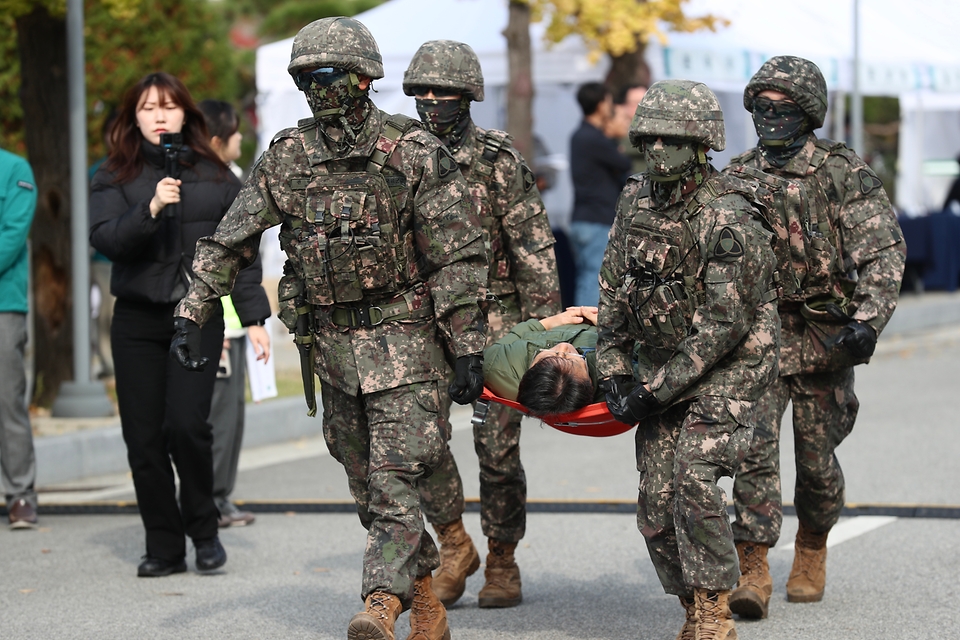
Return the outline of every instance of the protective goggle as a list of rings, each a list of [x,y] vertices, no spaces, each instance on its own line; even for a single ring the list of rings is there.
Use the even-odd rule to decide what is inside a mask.
[[[773,116],[777,117],[790,116],[803,112],[802,108],[796,102],[784,100],[773,100],[764,96],[759,96],[754,99],[753,108],[754,113],[766,114],[767,112],[771,112]]]
[[[453,98],[457,97],[461,94],[461,90],[454,89],[423,86],[416,86],[412,88],[413,95],[418,98],[425,98],[431,91],[435,99]]]
[[[310,71],[301,71],[295,76],[294,80],[298,88],[302,91],[309,89],[314,84],[321,86],[329,86],[348,76],[350,72],[343,69],[332,67],[323,67]]]
[[[680,146],[691,143],[693,140],[681,138],[657,136],[645,136],[641,138],[641,144],[651,146],[655,145],[658,138],[661,140],[664,147],[671,146]]]

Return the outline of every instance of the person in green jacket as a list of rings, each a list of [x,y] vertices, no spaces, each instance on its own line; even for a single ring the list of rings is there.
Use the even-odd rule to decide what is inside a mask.
[[[487,388],[500,397],[522,403],[534,416],[540,417],[573,412],[593,402],[604,400],[597,388],[595,347],[597,339],[596,319],[597,307],[580,307],[570,307],[562,313],[539,320],[532,319],[517,325],[507,334],[484,351],[484,378]]]

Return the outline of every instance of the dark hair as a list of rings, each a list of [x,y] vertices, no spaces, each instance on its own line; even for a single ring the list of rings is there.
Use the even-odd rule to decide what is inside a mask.
[[[528,409],[531,415],[538,417],[569,413],[585,407],[592,402],[595,392],[591,381],[578,376],[573,375],[575,363],[560,357],[548,357],[542,359],[527,370],[521,379],[518,388],[517,401]]]
[[[182,131],[184,144],[192,149],[199,156],[207,159],[224,172],[229,169],[211,148],[203,115],[197,107],[185,85],[177,78],[165,72],[154,72],[145,76],[125,93],[118,111],[117,119],[110,128],[109,135],[111,147],[105,168],[115,173],[115,182],[120,183],[129,182],[139,175],[144,163],[141,151],[142,135],[137,126],[137,110],[143,95],[152,87],[157,87],[161,99],[168,98],[184,110],[185,118]]]
[[[581,85],[577,92],[576,97],[584,116],[589,116],[594,114],[597,110],[599,105],[610,95],[610,91],[606,86],[601,83],[595,82],[590,82]]]
[[[215,136],[225,143],[239,128],[240,121],[237,112],[230,103],[218,100],[206,99],[196,104],[204,117],[208,133],[211,138]]]

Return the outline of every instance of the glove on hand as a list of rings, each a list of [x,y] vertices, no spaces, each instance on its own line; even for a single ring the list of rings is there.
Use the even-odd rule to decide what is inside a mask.
[[[844,312],[836,304],[826,304],[826,311],[831,315],[839,320],[847,322],[846,326],[842,329],[835,340],[835,344],[845,346],[852,355],[860,360],[871,357],[874,353],[878,335],[873,327],[862,321],[855,320]]]
[[[877,335],[875,330],[868,324],[864,322],[854,320],[847,324],[836,339],[836,344],[845,346],[852,355],[859,359],[863,359],[871,357],[874,353],[877,341]]]
[[[660,405],[652,393],[648,391],[642,383],[635,385],[631,376],[620,375],[604,381],[605,389],[605,398],[608,409],[615,419],[625,424],[635,425],[652,413]]]
[[[176,332],[171,342],[170,352],[182,368],[192,371],[202,371],[209,362],[210,358],[204,357],[200,354],[201,337],[200,328],[194,321],[179,316],[174,322]]]
[[[468,404],[478,399],[482,393],[484,385],[482,364],[483,362],[481,354],[458,357],[455,366],[455,376],[453,382],[448,386],[448,391],[453,401],[461,405]]]

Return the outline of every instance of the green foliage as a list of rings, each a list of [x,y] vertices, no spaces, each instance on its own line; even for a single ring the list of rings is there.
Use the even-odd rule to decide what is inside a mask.
[[[85,8],[85,48],[87,84],[89,157],[94,160],[105,153],[100,134],[103,121],[112,109],[119,104],[124,92],[145,74],[160,70],[174,74],[184,82],[196,100],[212,97],[235,102],[239,96],[240,82],[235,53],[229,44],[227,24],[214,12],[207,0],[87,0]],[[19,90],[19,61],[16,49],[16,26],[8,13],[0,25],[0,55],[11,64],[0,67],[0,104],[5,105],[0,116],[0,146],[23,154],[23,115],[20,111]],[[17,0],[18,5],[30,3]]]
[[[379,5],[382,0],[287,0],[271,7],[260,26],[260,35],[267,37],[285,38],[294,35],[306,24],[325,17],[338,16],[352,16]]]

